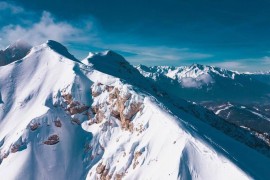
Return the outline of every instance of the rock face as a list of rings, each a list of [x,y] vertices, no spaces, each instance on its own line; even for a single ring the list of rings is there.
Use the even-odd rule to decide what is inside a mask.
[[[62,125],[61,121],[58,119],[54,121],[55,126],[57,127],[61,127]]]
[[[138,164],[139,164],[138,159],[142,154],[141,152],[136,152],[134,156],[133,170],[134,169],[135,169]]]
[[[111,175],[109,175],[109,169],[106,169],[106,166],[101,163],[100,162],[96,168],[96,173],[100,176],[100,180],[109,180],[111,179]]]
[[[65,99],[65,101],[67,104],[68,105],[66,110],[71,114],[69,115],[79,114],[84,112],[88,110],[89,108],[89,107],[77,101],[73,101],[73,98],[71,94],[65,94],[61,96]]]
[[[50,136],[49,136],[47,140],[43,142],[45,143],[43,144],[49,145],[53,145],[58,143],[59,141],[59,136],[55,134]]]
[[[132,101],[132,95],[129,93],[120,93],[119,89],[115,88],[110,94],[109,97],[110,102],[111,100],[112,106],[112,110],[111,114],[114,116],[118,118],[120,118],[121,124],[123,129],[128,130],[133,130],[132,127],[131,121],[133,116],[138,112],[140,111],[142,107],[142,103],[140,102]]]
[[[17,42],[11,45],[4,50],[0,50],[0,66],[3,66],[8,64],[17,60],[19,60],[26,56],[29,51],[30,51],[31,47],[28,43],[21,41],[17,41]]]
[[[97,167],[96,170],[97,174],[102,174],[102,173],[105,169],[105,164],[104,166],[101,162]]]
[[[99,103],[92,105],[92,109],[95,115],[95,122],[98,123],[102,122],[102,121],[105,116],[105,110],[107,111],[109,108],[109,114],[114,117],[118,119],[121,123],[121,128],[125,130],[128,130],[133,131],[132,119],[143,107],[142,99],[139,99],[133,95],[127,90],[121,89],[120,90],[116,87],[104,85],[100,83],[95,83],[97,84],[92,85],[91,90],[92,88],[92,94],[95,94],[94,98],[95,97],[99,98],[97,97],[102,93],[100,92],[106,91],[106,102]]]
[[[35,122],[36,123],[31,123],[29,126],[32,131],[34,131],[41,125],[39,123]]]

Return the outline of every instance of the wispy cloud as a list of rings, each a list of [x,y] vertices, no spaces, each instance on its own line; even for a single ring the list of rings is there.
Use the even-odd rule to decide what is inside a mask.
[[[253,58],[235,59],[230,60],[226,60],[223,62],[212,63],[212,65],[220,67],[227,69],[233,70],[244,71],[251,71],[251,72],[263,70],[261,71],[269,71],[270,69],[270,57],[268,56],[263,56],[265,57]]]
[[[270,65],[270,57],[268,56],[266,56],[262,58],[262,60],[263,64],[268,65]],[[269,67],[269,69],[270,69],[270,68]]]
[[[66,22],[56,22],[53,17],[50,13],[45,11],[46,12],[43,12],[39,21],[35,22],[28,26],[27,27],[19,25],[15,25],[11,24],[6,26],[1,29],[0,34],[2,41],[10,43],[14,42],[19,39],[23,39],[34,45],[42,43],[49,39],[51,39],[64,43],[73,41],[71,42],[85,41],[86,36],[82,36],[83,32],[81,29],[77,28]],[[92,27],[88,27],[89,29]]]
[[[127,60],[133,64],[158,65],[188,65],[192,63],[198,63],[212,65],[234,70],[245,71],[270,70],[270,51],[265,52],[266,56],[254,58],[241,58],[241,52],[234,54],[227,55],[230,51],[223,50],[215,52],[204,53],[204,50],[188,48],[181,46],[176,42],[174,47],[167,44],[163,44],[162,38],[151,40],[147,34],[140,33],[138,36],[137,28],[138,24],[133,26],[127,22],[129,28],[122,31],[114,32],[106,32],[101,26],[97,20],[88,13],[78,19],[70,18],[67,20],[62,19],[49,12],[38,12],[27,9],[20,6],[14,1],[0,1],[0,50],[19,39],[24,39],[34,45],[43,43],[49,39],[53,39],[62,43],[67,46],[71,52],[74,52],[76,57],[81,58],[85,57],[89,51],[93,51],[107,49],[115,50],[124,56]],[[237,44],[239,41],[231,42],[232,47],[241,47],[248,42]],[[239,58],[226,59],[226,55],[228,57],[238,56]],[[229,43],[216,44],[221,47]],[[225,31],[231,32],[231,25]],[[203,44],[207,46],[207,41],[209,37],[205,36],[207,39]],[[221,29],[223,35],[224,33],[224,28],[217,27]],[[199,24],[194,32],[197,32]],[[220,33],[215,34],[220,37]],[[233,27],[234,31],[238,28]],[[211,45],[210,39],[208,45]],[[154,42],[160,43],[155,44]]]
[[[8,11],[13,14],[18,14],[24,12],[24,9],[21,7],[4,1],[2,2],[0,2],[0,11]]]
[[[193,51],[187,48],[176,48],[164,46],[152,46],[154,45],[143,46],[140,44],[136,44],[122,43],[122,38],[119,38],[119,35],[112,35],[111,33],[103,31],[97,22],[92,17],[82,18],[75,22],[60,21],[55,19],[51,13],[45,11],[41,14],[26,10],[16,5],[5,2],[0,2],[0,11],[9,11],[14,14],[19,13],[21,17],[30,12],[34,15],[31,17],[36,17],[40,16],[40,18],[24,18],[29,20],[25,23],[23,18],[13,23],[8,24],[0,29],[0,40],[2,47],[14,42],[19,39],[22,39],[27,41],[33,45],[44,43],[46,40],[51,39],[58,41],[65,44],[69,43],[73,44],[77,44],[78,49],[73,50],[79,52],[80,52],[79,48],[86,47],[95,47],[98,49],[112,49],[117,51],[124,55],[132,64],[144,64],[149,65],[153,64],[157,65],[168,64],[173,64],[173,62],[194,59],[202,59],[212,57],[213,55]],[[86,56],[88,52],[84,52]],[[110,36],[110,39],[106,38]]]
[[[214,65],[219,67],[231,70],[239,70],[243,69],[242,70],[246,68],[245,63],[241,62],[233,61],[226,61],[224,62],[214,63]]]
[[[153,63],[156,65],[160,65],[160,63],[174,63],[177,61],[182,61],[191,60],[202,59],[212,57],[214,55],[203,53],[193,51],[188,48],[176,48],[164,46],[142,46],[130,44],[109,44],[111,45],[107,45],[108,49],[109,47],[111,48],[119,51],[123,53],[123,54],[127,54],[127,58],[131,63],[136,64],[141,64],[152,65]],[[105,44],[104,47],[106,47],[107,46]]]
[[[64,44],[73,43],[77,43],[86,44],[91,40],[95,39],[97,34],[96,25],[95,19],[89,16],[85,18],[72,22],[68,21],[60,20],[54,17],[51,13],[46,11],[40,12],[35,12],[24,8],[8,1],[0,2],[0,49],[2,49],[8,45],[20,39],[25,40],[31,44],[34,45],[40,44],[46,42],[49,38],[60,42]]]
[[[78,52],[81,57],[87,54],[91,47],[98,49],[112,49],[118,51],[128,59],[132,64],[159,65],[171,65],[183,61],[203,59],[214,56],[211,54],[203,53],[187,48],[180,48],[155,45],[146,45],[142,42],[137,44],[127,43],[123,43],[123,40],[120,35],[114,35],[108,32],[103,31],[103,30],[93,17],[82,18],[76,21],[66,21],[57,19],[49,12],[44,11],[43,13],[36,12],[32,12],[14,4],[11,4],[7,2],[0,2],[0,11],[9,11],[14,18],[21,17],[15,21],[10,21],[10,24],[3,26],[0,30],[0,49],[20,39],[26,40],[33,45],[44,43],[49,39],[52,39],[58,41],[64,44],[73,44],[73,52]],[[137,39],[133,37],[136,43]],[[17,13],[21,15],[16,16]],[[30,17],[28,13],[32,14]],[[125,35],[125,37],[130,35]]]

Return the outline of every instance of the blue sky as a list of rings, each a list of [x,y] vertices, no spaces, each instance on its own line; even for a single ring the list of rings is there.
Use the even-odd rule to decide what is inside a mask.
[[[196,63],[219,66],[230,69],[242,71],[270,70],[270,0],[264,0],[219,0],[154,0],[116,0],[112,1],[106,0],[68,0],[64,1],[56,0],[36,0],[0,1],[0,49],[19,39],[24,39],[35,45],[42,43],[49,39],[54,39],[66,45],[73,54],[80,58],[86,57],[89,51],[98,51],[109,49],[117,51],[133,64],[158,65],[171,65],[178,66]]]

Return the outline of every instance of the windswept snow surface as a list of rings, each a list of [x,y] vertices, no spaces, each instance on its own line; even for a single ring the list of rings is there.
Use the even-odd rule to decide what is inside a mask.
[[[145,88],[140,90],[139,82],[148,82],[137,70],[130,65],[119,55],[111,51],[93,54],[80,63],[60,44],[53,41],[32,48],[29,54],[22,59],[0,68],[0,92],[1,96],[0,109],[0,176],[10,180],[15,179],[104,179],[190,179],[268,179],[270,175],[268,168],[270,164],[270,159],[247,146],[235,140],[196,118],[193,114],[177,109],[173,109],[173,105],[168,107]]]

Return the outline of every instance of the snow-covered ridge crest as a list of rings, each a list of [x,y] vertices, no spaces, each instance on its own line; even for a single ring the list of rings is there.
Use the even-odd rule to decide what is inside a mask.
[[[109,50],[106,51],[94,53],[89,53],[88,57],[83,60],[82,62],[86,64],[89,64],[99,69],[110,71],[117,70],[117,71],[131,71],[133,68],[122,56],[113,51]],[[120,72],[116,72],[118,73]],[[123,73],[125,72],[121,72]]]
[[[269,97],[270,87],[269,80],[270,76],[267,74],[246,74],[210,66],[197,65],[176,67],[162,66],[157,66],[149,67],[141,65],[136,67],[143,76],[149,79],[153,80],[157,83],[165,84],[173,86],[174,84],[175,91],[174,93],[177,97],[177,89],[178,91],[178,96],[181,91],[183,98],[192,101],[200,101],[223,100],[235,102],[246,103],[257,102],[261,100],[267,103]],[[191,94],[196,91],[197,93],[193,94]]]
[[[151,76],[154,77],[158,75],[158,74],[162,74],[172,79],[177,80],[178,80],[180,84],[184,87],[189,88],[199,88],[205,85],[211,84],[215,82],[215,76],[220,76],[222,77],[234,79],[236,74],[237,75],[241,73],[235,71],[231,71],[216,67],[212,66],[207,66],[198,64],[194,64],[190,66],[182,66],[178,67],[168,66],[158,66],[148,67],[141,65],[137,66],[137,69],[142,73],[147,76]]]
[[[53,40],[48,40],[47,42],[37,46],[33,47],[29,53],[30,54],[34,54],[39,51],[42,51],[48,49],[46,50],[51,50],[60,55],[61,56],[62,56],[70,60],[72,60],[79,63],[81,62],[73,56],[74,55],[70,54],[66,47],[58,42],[57,42]]]

